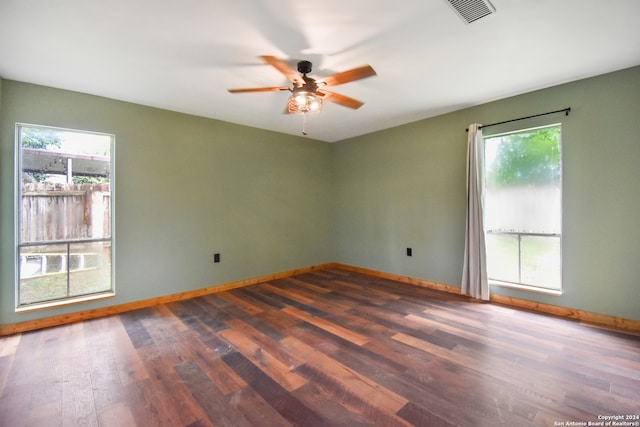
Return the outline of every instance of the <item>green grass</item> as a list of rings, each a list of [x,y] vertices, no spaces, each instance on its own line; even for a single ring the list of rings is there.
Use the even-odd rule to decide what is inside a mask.
[[[53,274],[20,280],[20,303],[21,305],[54,300],[66,298],[70,296],[76,296],[109,291],[111,288],[111,282],[110,267],[98,268],[71,272],[69,289],[67,289],[67,273]]]

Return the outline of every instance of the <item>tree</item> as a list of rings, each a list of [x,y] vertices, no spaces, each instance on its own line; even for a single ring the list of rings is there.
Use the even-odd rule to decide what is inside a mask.
[[[62,140],[55,130],[46,128],[35,128],[23,127],[21,130],[21,144],[22,148],[45,149],[52,147],[61,147]]]
[[[555,126],[526,132],[516,133],[498,137],[488,140],[489,143],[497,143],[494,159],[487,159],[491,167],[487,171],[487,186],[507,186],[536,184],[540,185],[556,183],[560,182],[560,126]]]
[[[26,148],[46,150],[52,147],[61,148],[62,140],[55,130],[46,128],[26,127],[22,127],[20,137],[22,148]],[[26,172],[24,177],[28,181],[43,182],[48,179],[49,175],[43,172]]]

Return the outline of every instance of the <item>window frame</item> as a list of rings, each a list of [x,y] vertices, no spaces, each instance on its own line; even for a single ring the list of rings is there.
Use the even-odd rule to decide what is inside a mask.
[[[116,292],[115,271],[116,260],[115,247],[115,163],[116,135],[111,133],[20,122],[16,122],[15,127],[14,140],[14,178],[15,182],[14,197],[14,286],[15,312],[29,311],[114,297]],[[63,132],[104,136],[110,138],[109,151],[109,213],[108,217],[110,233],[109,237],[89,238],[77,238],[29,242],[21,242],[21,235],[22,199],[23,195],[22,186],[23,160],[22,140],[21,133],[23,128],[35,128]],[[60,298],[55,298],[27,303],[21,303],[21,248],[43,245],[67,245],[67,260],[70,261],[71,257],[70,247],[75,244],[108,242],[110,246],[110,265],[109,269],[110,283],[110,289],[77,295],[70,295]],[[68,264],[66,270],[67,276],[71,273]]]
[[[558,144],[559,154],[560,179],[559,184],[560,202],[559,223],[560,229],[559,233],[529,233],[525,232],[503,233],[496,233],[486,229],[486,216],[484,223],[485,242],[488,234],[510,234],[518,236],[518,245],[520,245],[521,236],[547,237],[559,239],[559,253],[558,257],[559,279],[559,289],[519,282],[514,282],[488,278],[489,285],[510,288],[559,296],[563,294],[564,287],[563,258],[563,247],[564,225],[563,226],[564,210],[564,162],[563,127],[561,122],[554,122],[521,128],[519,127],[494,132],[487,134],[483,134],[483,156],[486,156],[486,141],[489,139],[513,134],[524,133],[542,129],[557,127],[560,129]],[[486,187],[487,169],[485,165],[483,172],[483,193],[486,194]],[[519,247],[518,252],[518,258],[522,258],[521,250]],[[520,264],[518,274],[521,278],[522,271]],[[482,163],[486,163],[486,159]]]

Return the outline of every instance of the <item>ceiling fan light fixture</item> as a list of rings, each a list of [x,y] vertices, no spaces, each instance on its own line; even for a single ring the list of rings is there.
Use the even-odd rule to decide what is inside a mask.
[[[314,113],[318,113],[322,110],[323,104],[322,97],[310,92],[302,91],[298,91],[290,96],[287,106],[287,113],[292,114]]]

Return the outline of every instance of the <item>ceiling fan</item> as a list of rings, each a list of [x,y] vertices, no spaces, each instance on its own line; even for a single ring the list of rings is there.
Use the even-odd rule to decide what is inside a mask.
[[[274,56],[259,56],[262,60],[275,68],[294,84],[292,86],[231,89],[227,90],[232,93],[281,91],[288,91],[292,93],[285,110],[285,114],[316,113],[320,111],[325,100],[353,109],[357,109],[362,106],[363,102],[325,89],[325,87],[338,85],[376,75],[375,71],[369,64],[325,77],[316,79],[308,76],[312,69],[312,63],[304,60],[297,63],[297,72],[286,62]]]

